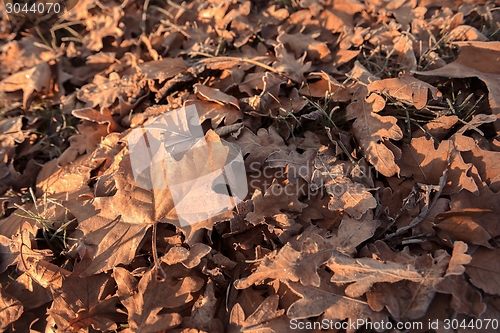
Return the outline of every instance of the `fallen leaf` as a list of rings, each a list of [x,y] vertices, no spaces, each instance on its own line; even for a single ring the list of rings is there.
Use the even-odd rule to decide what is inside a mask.
[[[472,284],[490,294],[496,295],[500,294],[500,285],[499,281],[500,271],[500,267],[499,263],[496,259],[500,253],[500,249],[490,249],[479,247],[471,254],[472,260],[465,267],[468,275]]]
[[[1,306],[0,315],[0,330],[6,330],[10,324],[14,322],[20,318],[24,310],[22,305],[19,301],[8,294],[4,289],[5,288],[0,288],[0,308]]]
[[[422,279],[422,275],[413,268],[398,263],[387,261],[383,262],[370,258],[352,258],[336,251],[326,264],[334,273],[331,281],[338,284],[350,283],[345,290],[345,294],[350,297],[356,298],[361,296],[367,292],[376,283],[386,282],[393,283],[403,280],[408,280],[413,281]]]
[[[417,79],[405,72],[399,74],[397,78],[393,78],[375,81],[368,85],[368,92],[377,92],[381,94],[385,93],[397,99],[414,105],[419,110],[425,107],[427,103],[428,90],[432,93],[433,99],[437,99],[443,95],[436,88],[427,83]]]
[[[268,187],[263,195],[259,190],[256,190],[252,196],[253,210],[246,215],[245,220],[255,225],[264,222],[266,216],[272,216],[278,214],[280,214],[285,211],[294,212],[301,212],[307,205],[299,201],[298,198],[300,194],[297,187],[291,184],[283,186],[274,180],[272,184]]]
[[[276,40],[280,43],[282,43],[289,46],[291,50],[293,50],[297,58],[304,54],[306,51],[311,60],[315,60],[323,62],[328,62],[332,60],[331,53],[326,43],[315,40],[320,35],[319,33],[305,34],[302,33],[290,34],[283,32],[278,36]]]
[[[255,171],[260,169],[262,165],[272,153],[282,150],[288,152],[289,148],[285,145],[282,137],[278,133],[274,127],[269,127],[268,131],[263,128],[259,129],[255,135],[249,128],[244,128],[241,132],[240,136],[236,139],[231,138],[227,141],[240,145],[242,153],[245,158],[245,167],[247,171]]]
[[[435,70],[427,71],[416,71],[415,73],[420,75],[452,77],[454,78],[477,77],[483,81],[487,85],[489,93],[488,96],[490,106],[494,114],[500,114],[500,83],[498,78],[500,73],[500,42],[483,42],[477,41],[475,42],[460,42],[452,43],[460,48],[460,53],[458,57],[455,61]]]
[[[28,104],[29,99],[34,91],[41,92],[47,91],[50,87],[51,77],[51,73],[50,66],[45,62],[43,62],[31,68],[11,75],[0,82],[0,91],[11,92],[19,90],[23,90],[23,106],[26,111],[29,105]]]
[[[277,70],[280,73],[288,75],[292,80],[296,82],[300,82],[304,81],[304,73],[309,70],[311,66],[311,62],[303,63],[306,57],[306,53],[302,54],[304,55],[298,59],[297,59],[291,54],[287,52],[283,44],[280,43],[275,46],[276,57],[278,60],[273,63],[273,68]]]
[[[139,282],[125,269],[120,267],[116,267],[113,272],[113,276],[116,281],[118,287],[117,294],[121,302],[128,311],[128,318],[129,328],[124,332],[156,332],[173,328],[181,324],[182,318],[178,313],[158,313],[164,308],[170,309],[179,307],[189,302],[193,299],[192,293],[197,292],[203,285],[203,280],[196,277],[186,277],[182,280],[158,281],[155,270],[150,270],[146,272]]]
[[[138,66],[142,73],[145,73],[147,79],[151,79],[158,80],[160,84],[166,80],[171,78],[187,70],[187,66],[182,58],[165,58],[161,60],[152,61],[143,63],[138,65]]]
[[[116,322],[124,321],[124,315],[116,312],[116,307],[120,301],[117,296],[111,296],[114,292],[114,284],[110,275],[106,274],[99,274],[90,276],[82,279],[79,275],[90,265],[91,259],[87,254],[80,262],[76,263],[75,267],[72,273],[62,281],[62,287],[52,291],[54,301],[50,309],[48,309],[48,314],[53,317],[59,329],[69,329],[73,331],[87,330],[91,327],[97,330],[112,330],[117,328]]]
[[[403,136],[401,129],[396,124],[396,118],[389,116],[381,116],[376,113],[386,105],[379,95],[373,94],[367,99],[365,99],[367,92],[366,88],[361,88],[354,94],[353,101],[347,108],[346,120],[356,119],[353,125],[354,134],[359,141],[363,154],[368,162],[375,166],[376,170],[387,177],[399,173],[400,169],[396,163],[394,154],[383,142],[389,139],[400,140]]]
[[[281,281],[291,281],[295,282],[300,281],[300,283],[306,286],[319,286],[320,282],[320,278],[317,272],[319,266],[325,263],[332,255],[332,249],[321,250],[313,239],[305,239],[302,243],[302,248],[300,252],[296,250],[288,243],[278,251],[278,253],[273,252],[266,256],[254,272],[248,277],[236,280],[234,283],[235,289],[245,289],[256,283],[260,283],[267,279],[278,279]]]

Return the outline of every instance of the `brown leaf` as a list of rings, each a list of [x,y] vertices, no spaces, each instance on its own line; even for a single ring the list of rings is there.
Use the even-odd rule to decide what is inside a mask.
[[[376,284],[367,294],[367,298],[371,308],[376,309],[381,309],[385,306],[393,317],[398,320],[413,320],[422,317],[426,312],[436,293],[436,285],[442,280],[451,257],[443,250],[437,250],[433,257],[429,254],[418,257],[411,256],[407,250],[402,253],[393,253],[383,242],[377,244],[379,258],[386,261],[390,260],[406,265],[411,265],[421,274],[421,278],[417,281],[402,281],[391,284],[385,283]]]
[[[304,319],[319,316],[323,314],[323,318],[330,320],[342,320],[349,319],[353,322],[362,319],[366,320],[371,319],[372,322],[379,322],[383,320],[387,320],[387,315],[383,312],[376,312],[371,310],[369,305],[365,301],[345,296],[343,292],[326,286],[322,287],[306,286],[296,282],[286,282],[287,286],[295,293],[302,298],[294,303],[287,309],[287,316],[293,319]],[[348,327],[347,332],[355,332],[356,328]]]
[[[82,87],[77,93],[77,98],[86,103],[85,107],[90,108],[95,108],[98,104],[101,108],[107,108],[112,106],[117,99],[127,102],[133,98],[138,98],[141,89],[140,88],[134,77],[130,79],[121,78],[119,74],[112,72],[114,73],[109,74],[109,78],[100,75],[96,75],[93,80],[93,82]]]
[[[269,278],[274,279],[278,279],[281,281],[291,281],[295,282],[300,281],[302,285],[320,286],[320,278],[317,272],[319,266],[325,263],[332,255],[332,249],[321,250],[318,245],[312,238],[307,238],[302,241],[301,251],[295,250],[289,242],[277,252],[273,252],[266,256],[254,272],[250,276],[235,281],[234,286],[238,289],[244,289],[249,287],[255,283],[260,283]]]
[[[434,87],[427,83],[417,79],[405,72],[399,74],[397,78],[393,78],[375,81],[368,85],[368,91],[371,92],[375,91],[381,94],[385,93],[397,99],[414,105],[419,110],[425,107],[427,103],[427,99],[428,91],[430,90],[434,99],[438,99],[442,94]]]
[[[182,58],[165,58],[161,60],[152,61],[143,63],[138,65],[138,66],[142,73],[145,73],[147,79],[151,79],[158,80],[160,84],[166,80],[171,78],[187,70],[187,66]]]
[[[313,168],[313,161],[316,156],[316,150],[312,149],[306,149],[302,154],[292,151],[288,154],[282,150],[272,153],[267,159],[268,164],[271,168],[280,167],[287,167],[287,177],[291,184],[296,184],[298,181],[298,177],[302,177],[305,181],[310,182],[312,176]]]
[[[187,277],[178,281],[171,278],[166,281],[158,281],[155,270],[148,270],[138,283],[129,271],[120,267],[115,267],[113,275],[118,287],[117,294],[122,304],[127,308],[129,328],[124,332],[149,332],[151,333],[169,329],[178,326],[182,320],[181,316],[177,313],[158,313],[164,308],[170,309],[179,307],[189,302],[193,299],[193,293],[201,289],[204,283],[203,280],[197,277]]]
[[[65,330],[70,329],[74,331],[87,330],[91,327],[97,330],[112,330],[117,328],[116,322],[124,321],[123,314],[116,313],[116,307],[119,301],[117,296],[111,296],[114,292],[114,284],[110,274],[100,274],[94,275],[84,278],[79,277],[91,263],[91,259],[87,254],[83,259],[75,265],[74,269],[70,276],[64,279],[60,288],[52,291],[54,301],[47,313],[53,317],[59,329]]]
[[[202,123],[207,119],[211,119],[212,127],[215,128],[219,127],[223,123],[226,125],[230,125],[235,123],[239,120],[243,118],[243,114],[239,109],[232,105],[222,105],[219,103],[205,101],[189,97],[184,106],[189,106],[194,105],[200,117],[200,123]]]
[[[229,153],[229,148],[221,144],[220,138],[212,131],[208,131],[206,141],[210,146],[202,146],[203,150],[189,149],[178,162],[170,153],[156,163],[144,164],[143,161],[153,161],[149,155],[150,151],[135,150],[134,160],[140,163],[132,165],[131,154],[119,155],[116,164],[118,168],[113,177],[116,184],[116,193],[108,197],[98,197],[90,201],[68,201],[66,205],[79,221],[78,228],[85,233],[82,242],[96,248],[93,262],[88,266],[83,275],[110,270],[119,263],[128,264],[134,258],[135,253],[147,230],[155,223],[171,223],[176,225],[190,237],[199,228],[211,228],[217,216],[208,215],[214,213],[210,204],[219,200],[226,202],[233,197],[213,191],[210,197],[212,201],[203,206],[193,205],[200,197],[205,198],[207,177],[200,180],[200,175],[218,178],[214,171],[223,170]],[[175,203],[171,190],[173,180],[178,181],[175,194]],[[149,141],[154,147],[160,141],[154,142],[154,132],[150,132]],[[146,166],[146,169],[132,169]],[[217,211],[221,216],[226,213]],[[167,172],[164,166],[168,164]],[[226,215],[231,212],[227,210]]]
[[[0,82],[0,92],[2,91],[11,92],[19,90],[23,90],[23,106],[26,111],[28,108],[28,101],[34,91],[41,92],[50,89],[51,73],[50,66],[45,62],[43,62],[31,68],[14,74],[6,78]]]
[[[240,109],[238,100],[234,97],[224,93],[219,90],[204,85],[198,84],[194,84],[194,93],[198,95],[198,97],[204,100],[217,103],[221,105],[231,104],[238,109]]]
[[[462,275],[465,271],[465,267],[462,265],[466,265],[471,262],[472,258],[471,256],[465,253],[467,251],[468,247],[466,243],[457,240],[454,244],[452,255],[445,276],[454,275]]]
[[[294,82],[300,83],[304,81],[304,73],[309,70],[311,66],[311,62],[304,63],[306,56],[306,52],[302,57],[297,59],[292,55],[287,52],[283,44],[279,43],[275,47],[276,56],[278,60],[273,63],[273,67],[280,73],[288,75]]]
[[[59,166],[66,166],[75,160],[79,154],[92,153],[97,148],[103,137],[105,137],[108,133],[106,125],[101,125],[89,122],[83,122],[77,126],[80,133],[69,137],[70,147],[65,150],[57,160]]]
[[[231,138],[227,141],[238,144],[241,148],[242,153],[245,158],[245,166],[247,171],[256,171],[260,169],[262,165],[272,153],[282,150],[288,152],[289,148],[285,144],[282,137],[278,133],[274,127],[269,127],[269,129],[260,128],[257,133],[257,135],[247,128],[244,128],[241,132],[240,136],[236,139]]]
[[[298,200],[299,194],[299,187],[291,184],[288,184],[284,186],[280,185],[275,179],[263,195],[259,190],[255,190],[252,198],[254,209],[246,215],[245,220],[255,225],[265,221],[265,217],[269,217],[286,211],[293,212],[301,212],[307,205]]]
[[[0,288],[0,330],[6,330],[10,324],[14,322],[20,318],[24,310],[22,305],[19,301],[8,294],[4,289],[5,288]]]
[[[448,140],[442,140],[437,149],[434,148],[434,140],[421,137],[412,139],[411,146],[404,146],[402,152],[402,158],[397,162],[401,169],[401,175],[412,179],[405,182],[404,187],[409,188],[418,183],[433,185],[439,184],[439,179],[445,169],[449,170],[447,176],[447,182],[443,192],[444,194],[457,193],[464,189],[474,193],[478,191],[477,186],[470,172],[473,168],[472,164],[466,164],[463,160],[461,155],[455,147],[452,141]]]
[[[438,228],[446,231],[452,235],[457,239],[466,241],[473,244],[480,245],[490,248],[493,248],[488,242],[492,236],[480,225],[474,221],[473,216],[476,215],[482,215],[485,213],[491,213],[491,211],[487,211],[480,209],[470,209],[462,211],[456,210],[451,210],[437,215],[436,218],[440,222],[435,226]]]
[[[393,283],[403,280],[419,281],[422,277],[414,268],[388,261],[383,262],[370,258],[351,258],[338,252],[334,252],[334,254],[326,264],[334,273],[331,281],[339,284],[352,283],[344,290],[347,296],[356,298],[361,296],[367,292],[376,283],[386,282]]]
[[[455,78],[478,77],[487,85],[489,93],[489,104],[494,114],[500,114],[500,82],[498,78],[500,73],[500,42],[492,41],[494,42],[459,42],[453,43],[460,47],[460,53],[458,57],[455,61],[437,69],[423,72],[421,71],[415,73],[421,75],[451,77]]]
[[[200,263],[202,258],[206,256],[211,251],[211,247],[201,243],[197,243],[192,246],[190,251],[183,247],[172,247],[165,255],[162,259],[162,261],[169,265],[173,265],[177,263],[182,263],[185,267],[190,269],[196,267]]]
[[[457,215],[466,220],[470,224],[471,222],[476,224],[485,230],[492,237],[497,237],[500,233],[500,225],[496,222],[496,218],[500,213],[500,193],[494,193],[486,186],[482,186],[479,191],[479,196],[476,195],[467,191],[462,191],[459,193],[451,196],[450,209],[449,214],[453,214],[454,211],[457,211]]]
[[[333,78],[325,72],[313,72],[308,75],[308,80],[315,80],[314,82],[310,82],[305,86],[298,92],[303,95],[323,98],[326,97],[330,98],[334,101],[348,101],[351,99],[351,95],[349,93],[342,84]]]
[[[347,106],[347,120],[356,119],[353,125],[353,130],[356,137],[359,141],[363,154],[368,162],[375,166],[376,170],[386,176],[391,176],[401,171],[395,161],[395,157],[393,153],[383,142],[389,139],[400,140],[403,136],[402,131],[396,123],[396,118],[389,116],[381,116],[376,113],[386,105],[379,95],[373,94],[367,99],[365,99],[367,92],[366,88],[360,88],[355,94],[353,98],[353,102]]]
[[[12,281],[6,286],[5,291],[21,302],[23,306],[25,311],[35,309],[53,300],[51,292],[50,291],[34,281],[27,273],[23,273],[14,281]]]
[[[500,249],[488,249],[479,247],[471,254],[472,258],[470,263],[466,265],[466,272],[469,276],[472,284],[490,294],[496,295],[500,295],[500,264],[498,260],[498,257],[500,253]]]
[[[373,219],[373,214],[367,213],[360,221],[346,216],[343,217],[336,236],[328,239],[328,243],[332,245],[332,247],[337,249],[337,250],[346,254],[351,254],[355,252],[357,246],[373,236],[380,223],[376,220]]]
[[[295,57],[298,58],[305,53],[306,51],[311,60],[315,61],[315,60],[323,62],[330,62],[332,59],[331,51],[329,49],[326,43],[315,40],[321,34],[317,33],[305,34],[303,33],[289,34],[282,32],[276,39],[278,42],[288,46],[295,53]]]
[[[244,312],[240,304],[236,303],[233,307],[230,314],[229,332],[241,332],[242,330],[252,332],[268,331],[275,332],[282,331],[287,328],[284,322],[280,323],[272,322],[284,315],[284,310],[278,310],[279,300],[279,296],[275,294],[266,298],[250,316],[246,317]],[[277,329],[277,327],[272,327],[277,324],[281,324],[278,331],[271,329],[273,328]]]

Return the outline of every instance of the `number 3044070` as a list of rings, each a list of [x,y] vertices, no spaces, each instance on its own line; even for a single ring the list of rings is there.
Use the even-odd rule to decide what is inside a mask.
[[[21,4],[23,3],[18,3],[6,2],[5,5],[7,14],[50,14],[55,13],[57,14],[61,12],[61,5],[58,3],[53,3],[49,2],[45,3],[27,4],[28,3]]]

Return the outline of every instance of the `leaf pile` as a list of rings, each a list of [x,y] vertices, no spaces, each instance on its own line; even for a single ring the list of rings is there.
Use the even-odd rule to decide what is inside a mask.
[[[488,1],[347,0],[253,1],[243,0],[135,1],[80,0],[73,10],[33,28],[21,21],[9,22],[3,6],[0,28],[0,277],[0,332],[292,332],[291,319],[310,324],[320,321],[406,321],[500,319],[500,220],[500,6]],[[189,226],[181,224],[170,191],[140,186],[134,174],[129,147],[131,131],[157,116],[194,104],[208,144],[232,143],[241,149],[247,176],[248,196],[232,210]],[[182,180],[201,173],[207,162],[187,152],[173,172]],[[210,209],[210,198],[200,198],[184,187],[183,197],[194,201],[183,210],[200,217]],[[211,167],[223,167],[228,152],[222,149],[210,153]],[[459,327],[456,332],[475,332],[474,327]]]

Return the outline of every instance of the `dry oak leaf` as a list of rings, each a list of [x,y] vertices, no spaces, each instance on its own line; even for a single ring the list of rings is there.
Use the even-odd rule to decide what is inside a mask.
[[[500,42],[496,41],[490,42],[457,42],[452,44],[460,47],[460,54],[455,61],[437,69],[423,72],[413,72],[420,75],[450,77],[455,78],[476,77],[480,79],[487,85],[489,93],[489,104],[494,114],[500,114]]]
[[[0,330],[4,331],[8,328],[10,324],[16,321],[20,318],[24,311],[23,305],[16,299],[7,293],[4,288],[0,288]]]
[[[285,47],[281,42],[275,46],[276,58],[278,60],[273,63],[272,67],[276,69],[279,73],[287,75],[291,79],[297,83],[301,83],[306,80],[304,78],[304,73],[308,71],[311,66],[311,62],[303,63],[307,55],[305,52],[303,56],[297,59],[291,54],[286,51]]]
[[[332,58],[331,52],[325,42],[321,42],[315,39],[321,34],[317,32],[309,34],[301,33],[301,32],[294,34],[289,34],[283,31],[276,39],[278,42],[288,46],[295,53],[295,57],[299,57],[305,53],[306,51],[311,60],[315,61],[315,60],[323,62],[330,62]]]
[[[56,289],[52,291],[54,301],[48,313],[54,320],[57,325],[58,329],[76,332],[87,332],[92,331],[90,327],[96,330],[103,331],[117,329],[116,322],[122,322],[126,317],[122,314],[116,312],[119,301],[118,296],[113,296],[115,287],[114,282],[109,274],[97,274],[84,278],[80,278],[80,274],[91,264],[91,258],[86,254],[80,262],[76,263],[73,272],[67,277],[63,279],[61,288]]]
[[[457,194],[451,195],[450,210],[446,213],[453,214],[454,211],[468,223],[473,223],[486,230],[489,235],[494,238],[500,235],[500,224],[497,222],[500,215],[500,192],[496,193],[492,192],[488,186],[484,186],[479,189],[479,195],[477,195],[467,191],[462,191]]]
[[[93,82],[82,87],[77,93],[77,98],[86,103],[85,107],[89,108],[93,108],[99,105],[101,109],[111,107],[118,98],[121,102],[125,102],[133,98],[137,98],[139,96],[141,89],[134,75],[132,78],[120,77],[119,73],[111,72],[108,78],[98,74],[94,76]]]
[[[438,90],[438,89],[427,83],[417,79],[405,72],[399,74],[397,78],[392,78],[380,80],[373,82],[368,85],[368,92],[377,92],[381,94],[385,93],[397,99],[414,105],[419,110],[425,107],[427,101],[428,91],[432,92],[433,99],[437,99],[443,95]]]
[[[377,205],[376,201],[372,194],[367,190],[363,184],[357,182],[353,182],[350,178],[344,177],[340,177],[329,181],[324,185],[327,193],[330,195],[330,201],[328,205],[328,208],[333,211],[344,211],[352,217],[359,220],[368,210],[376,207]]]
[[[28,107],[28,101],[34,91],[41,92],[50,88],[51,76],[51,71],[50,66],[45,62],[43,62],[29,69],[15,73],[0,82],[0,92],[4,91],[7,92],[13,92],[19,90],[23,90],[23,106],[26,111]]]
[[[236,303],[231,310],[229,322],[228,332],[232,333],[243,332],[252,332],[256,333],[261,332],[266,332],[270,333],[275,332],[287,332],[289,328],[286,322],[282,320],[276,320],[281,319],[285,311],[284,309],[278,310],[279,302],[279,296],[275,294],[266,298],[250,316],[246,317],[243,309],[239,303]]]
[[[261,283],[266,279],[278,279],[281,281],[299,281],[304,285],[320,286],[320,278],[317,272],[318,268],[326,262],[332,255],[333,249],[322,249],[317,245],[323,245],[318,243],[312,238],[303,238],[300,247],[300,251],[295,250],[289,242],[278,251],[274,251],[264,257],[255,271],[248,277],[236,280],[234,283],[235,289],[245,289],[256,283]]]
[[[454,243],[452,255],[446,271],[445,276],[456,275],[462,275],[465,271],[464,265],[470,264],[472,257],[466,253],[468,246],[467,244],[461,241],[457,241]]]
[[[309,83],[298,91],[302,95],[324,98],[326,97],[330,98],[334,101],[340,101],[345,102],[350,101],[351,95],[342,84],[325,72],[321,71],[322,72],[314,72],[310,73],[307,77],[308,80],[315,80],[312,82],[307,82]]]
[[[289,154],[283,150],[272,153],[266,160],[271,168],[282,167],[287,167],[287,177],[291,184],[296,184],[300,177],[310,183],[313,171],[313,162],[316,156],[316,149],[306,149],[303,153],[299,153],[296,151],[291,151]]]
[[[398,263],[387,261],[382,262],[372,258],[352,258],[339,252],[335,251],[326,265],[335,273],[330,281],[339,284],[351,283],[345,290],[345,294],[350,297],[356,298],[361,296],[367,292],[376,283],[386,282],[391,283],[397,282],[403,280],[409,280],[411,281],[420,280],[422,277],[420,273],[416,271],[414,267],[408,266]]]
[[[469,163],[465,163],[460,154],[451,140],[442,140],[437,149],[434,148],[434,140],[423,137],[411,139],[411,146],[404,146],[402,150],[402,158],[397,162],[401,170],[401,175],[408,179],[401,185],[410,190],[415,184],[419,183],[431,185],[437,185],[444,170],[448,169],[446,185],[443,190],[443,194],[459,193],[463,188],[473,193],[478,193],[478,188],[473,178],[474,166]]]
[[[256,171],[260,169],[262,165],[272,153],[282,150],[286,152],[290,151],[288,147],[285,144],[282,138],[274,127],[269,127],[268,130],[260,128],[255,135],[250,129],[246,128],[242,130],[240,135],[237,139],[231,138],[227,140],[240,146],[243,156],[245,159],[245,165],[247,172],[252,171]]]
[[[118,287],[117,293],[122,304],[126,307],[128,314],[128,320],[129,328],[123,331],[127,333],[155,333],[162,330],[167,330],[177,326],[181,323],[182,319],[178,313],[158,313],[165,308],[170,309],[182,306],[194,299],[192,294],[198,291],[203,287],[204,282],[201,278],[188,276],[180,280],[169,277],[164,281],[158,280],[155,268],[150,270],[143,275],[138,283],[135,278],[130,272],[123,268],[119,267],[114,267],[113,276]]]
[[[434,256],[428,255],[416,257],[409,254],[408,248],[401,252],[395,253],[391,251],[385,243],[378,241],[372,249],[379,259],[385,261],[391,260],[391,261],[414,267],[421,275],[420,279],[416,281],[401,281],[393,283],[379,283],[374,285],[366,294],[370,307],[376,311],[380,311],[385,307],[396,320],[414,320],[424,316],[436,293],[436,285],[442,281],[450,260],[450,256],[445,250],[437,250]]]
[[[321,287],[309,286],[305,286],[296,282],[286,282],[286,285],[296,294],[301,297],[288,308],[287,312],[287,316],[292,319],[303,319],[320,316],[324,319],[338,321],[348,319],[352,322],[361,319],[368,320],[369,318],[373,322],[387,321],[387,314],[384,312],[376,312],[371,309],[367,302],[349,297],[344,294],[341,289],[333,287],[331,283],[323,280]],[[346,331],[352,333],[356,331],[354,327],[348,327]]]
[[[106,11],[103,15],[87,16],[85,22],[86,28],[89,33],[84,35],[83,44],[89,49],[93,51],[100,51],[103,47],[103,39],[107,37],[113,37],[116,39],[123,35],[123,31],[118,27],[120,21],[124,15],[124,11],[121,5],[116,5],[111,7],[106,7]]]
[[[360,244],[373,236],[380,223],[376,220],[374,220],[372,211],[368,211],[362,218],[361,220],[357,220],[348,216],[344,216],[337,232],[336,236],[327,239],[327,241],[331,247],[335,248],[339,251],[349,255],[354,253],[356,251],[356,247]]]
[[[474,221],[474,217],[483,215],[486,213],[492,213],[491,210],[478,209],[474,209],[452,210],[441,213],[436,216],[436,221],[439,221],[436,226],[436,227],[449,233],[456,239],[465,241],[472,244],[484,246],[488,248],[492,248],[488,241],[492,238],[488,231],[479,224]]]
[[[472,259],[470,263],[466,264],[466,272],[470,278],[470,282],[475,286],[483,290],[487,293],[495,295],[500,295],[500,263],[498,259],[500,254],[500,249],[487,249],[479,246],[472,254],[471,252]]]
[[[24,135],[22,131],[23,121],[22,115],[17,117],[8,118],[0,120],[0,163],[5,164],[10,157],[12,151],[16,146],[16,144],[24,141]],[[0,173],[0,179],[5,177],[6,175]]]
[[[228,104],[232,105],[238,109],[240,109],[239,103],[238,99],[230,95],[224,93],[217,89],[213,88],[204,85],[198,84],[194,84],[194,93],[201,99],[217,103],[224,106]]]
[[[394,153],[383,142],[388,139],[400,140],[403,136],[401,129],[397,124],[397,118],[390,116],[380,116],[376,112],[382,110],[385,105],[384,101],[379,95],[373,94],[365,100],[367,93],[367,89],[361,86],[356,92],[353,98],[353,102],[347,106],[346,120],[356,119],[353,126],[354,135],[358,140],[362,149],[362,152],[367,161],[373,165],[377,171],[385,176],[389,177],[401,171],[396,163]]]
[[[342,32],[345,27],[354,27],[354,15],[359,12],[363,11],[367,6],[356,0],[341,0],[339,1],[335,1],[327,6],[319,15],[320,24],[322,28],[336,32]]]
[[[82,109],[77,109],[72,111],[71,114],[80,119],[81,119],[99,124],[107,124],[107,133],[113,132],[118,125],[113,117],[110,108],[102,108],[99,112],[93,108],[84,108]]]
[[[187,70],[187,66],[182,58],[165,58],[161,60],[147,62],[139,64],[138,66],[142,73],[146,73],[146,79],[151,79],[158,80],[160,84],[167,79],[169,79]]]
[[[463,157],[464,161],[473,165],[476,167],[481,178],[481,180],[485,181],[494,192],[498,192],[500,189],[500,152],[496,151],[490,151],[481,149],[475,142],[474,147],[467,151],[462,151],[461,154]]]
[[[98,146],[102,139],[108,134],[107,125],[102,125],[90,122],[84,121],[77,126],[79,133],[72,136],[68,139],[70,143],[70,147],[65,150],[57,160],[57,164],[60,166],[66,166],[75,160],[78,155],[86,153],[91,154]]]
[[[211,247],[207,245],[200,243],[196,243],[189,250],[181,246],[179,247],[174,247],[170,248],[168,252],[160,259],[168,265],[173,265],[178,263],[182,263],[186,268],[191,269],[199,265],[202,258],[206,256],[211,251]]]
[[[199,99],[192,94],[185,103],[185,107],[186,106],[194,105],[195,106],[200,118],[199,122],[202,123],[207,119],[211,119],[211,123],[213,128],[218,128],[222,123],[222,122],[226,125],[230,125],[235,123],[239,120],[243,118],[243,113],[239,109],[232,105],[222,105],[218,103],[202,100]]]
[[[299,201],[298,198],[300,193],[297,185],[289,184],[282,186],[275,178],[272,183],[263,195],[260,190],[257,189],[252,196],[253,206],[253,210],[245,216],[245,220],[254,225],[265,222],[265,218],[280,214],[284,212],[301,212],[303,208],[307,207],[307,205]]]
[[[436,290],[441,294],[451,294],[452,297],[449,303],[453,309],[459,313],[461,313],[478,317],[483,313],[484,313],[487,308],[486,304],[482,300],[482,295],[481,291],[474,287],[471,283],[467,281],[465,275],[461,274],[462,275],[448,275],[440,282],[436,286]]]

